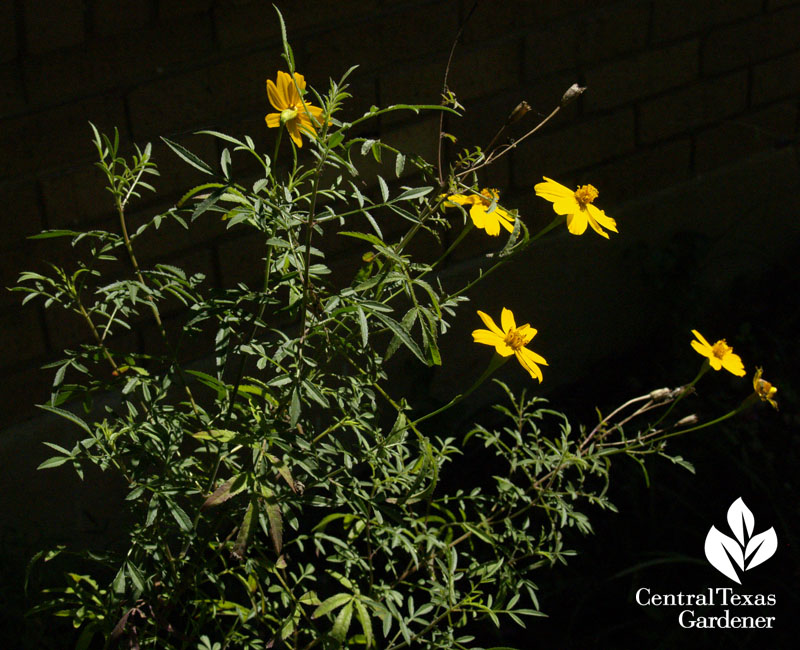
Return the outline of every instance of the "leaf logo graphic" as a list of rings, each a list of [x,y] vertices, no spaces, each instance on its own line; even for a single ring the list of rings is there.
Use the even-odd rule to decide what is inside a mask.
[[[777,537],[773,527],[761,533],[753,535],[754,523],[754,516],[740,497],[732,503],[727,512],[727,520],[734,537],[727,536],[712,526],[707,535],[705,542],[705,553],[708,560],[719,572],[741,585],[738,569],[742,572],[749,570],[761,564],[771,557],[777,549]]]

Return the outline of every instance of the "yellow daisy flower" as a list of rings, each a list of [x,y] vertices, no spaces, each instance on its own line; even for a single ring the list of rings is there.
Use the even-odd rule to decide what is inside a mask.
[[[753,385],[755,393],[759,396],[762,401],[766,401],[774,408],[778,411],[778,405],[774,398],[774,397],[777,392],[777,388],[765,380],[761,379],[762,373],[762,368],[757,368],[753,380]]]
[[[475,226],[480,229],[484,229],[489,236],[499,236],[501,226],[509,232],[513,232],[515,218],[511,214],[496,203],[499,197],[499,192],[495,189],[484,188],[480,194],[455,194],[447,196],[445,207],[451,207],[455,204],[466,206],[471,204],[470,216]],[[495,205],[494,210],[488,211],[494,201]]]
[[[531,328],[528,323],[517,327],[515,321],[513,313],[507,308],[503,308],[501,315],[502,331],[495,323],[492,318],[482,311],[476,311],[488,329],[477,329],[472,332],[474,342],[494,346],[496,353],[503,357],[514,355],[525,370],[529,372],[532,378],[542,381],[542,373],[538,365],[548,365],[544,358],[525,347],[537,333],[536,329]]]
[[[712,345],[696,330],[692,330],[692,334],[698,339],[690,342],[693,349],[703,356],[708,358],[711,367],[715,370],[719,370],[724,368],[736,376],[743,376],[746,374],[742,360],[738,355],[734,354],[731,346],[727,345],[725,339],[720,340]]]
[[[287,72],[279,71],[277,75],[277,84],[271,80],[266,81],[269,102],[279,112],[266,115],[265,120],[269,128],[277,128],[284,124],[297,148],[302,146],[301,131],[310,137],[316,136],[316,129],[310,115],[319,123],[322,118],[322,109],[302,100],[300,95],[305,89],[306,83],[302,74],[294,73],[295,83]]]
[[[598,234],[608,239],[609,235],[602,228],[618,233],[615,220],[607,216],[604,212],[592,204],[599,194],[598,190],[592,185],[586,185],[580,186],[574,191],[544,176],[545,182],[537,184],[534,188],[537,195],[553,203],[553,210],[560,215],[566,215],[567,230],[574,235],[580,235],[584,233],[588,224]]]

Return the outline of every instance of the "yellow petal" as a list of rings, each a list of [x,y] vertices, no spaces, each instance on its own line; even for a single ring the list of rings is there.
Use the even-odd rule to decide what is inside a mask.
[[[485,206],[476,203],[470,210],[470,214],[476,227],[485,229],[486,233],[491,236],[497,236],[500,232],[500,226],[494,212],[487,212]]]
[[[513,232],[514,226],[514,219],[509,212],[502,208],[498,206],[495,210],[499,224],[509,232]]]
[[[501,325],[504,332],[507,333],[513,329],[516,329],[516,325],[514,316],[512,311],[504,307],[501,313]]]
[[[454,204],[465,205],[470,205],[475,203],[475,197],[468,195],[458,194],[454,194],[447,197],[447,201]]]
[[[296,72],[294,74],[295,79],[297,83],[297,87],[303,92],[306,88],[306,83],[303,75],[300,74]]]
[[[607,239],[609,239],[609,235],[603,230],[588,210],[584,210],[587,216],[587,221],[590,227],[598,234]]]
[[[556,213],[562,215],[567,215],[574,214],[581,211],[581,208],[573,194],[568,197],[563,197],[556,200],[553,204],[553,208]]]
[[[276,110],[281,111],[288,107],[284,100],[281,96],[275,83],[271,79],[266,81],[268,98],[270,103]]]
[[[691,345],[694,350],[703,356],[711,358],[713,354],[711,347],[698,341],[691,341]]]
[[[580,209],[577,213],[567,215],[566,221],[568,230],[571,234],[578,235],[582,235],[586,230],[588,223],[588,219],[586,213]]]
[[[544,358],[540,355],[527,348],[521,348],[520,352],[531,362],[535,363],[535,364],[547,366],[548,364]]]
[[[518,333],[522,334],[523,341],[523,345],[527,345],[537,333],[539,331],[529,326],[529,324],[525,324],[518,328]]]
[[[295,88],[291,76],[287,73],[279,70],[277,85],[279,94],[285,103],[284,108],[297,106],[299,103],[299,96]]]
[[[721,366],[736,376],[744,376],[746,373],[742,360],[738,355],[731,353],[725,355],[721,361]]]
[[[306,115],[301,113],[298,117],[300,129],[312,136],[316,136],[316,129],[310,119]]]
[[[487,219],[487,214],[483,205],[475,202],[470,209],[470,216],[475,226],[480,229],[486,229],[487,234],[492,234],[489,230],[489,219]],[[499,226],[497,234],[499,234]]]
[[[691,332],[702,345],[710,349],[712,347],[709,343],[698,331],[693,329]]]
[[[606,229],[614,232],[618,232],[615,220],[607,216],[604,211],[589,203],[586,207],[590,217],[594,219],[599,225]]]
[[[269,113],[265,118],[268,127],[271,128],[280,127],[280,113]]]
[[[319,107],[314,106],[310,104],[306,103],[305,108],[311,115],[316,120],[321,123],[322,121],[323,109]]]
[[[472,332],[473,342],[479,343],[487,345],[496,346],[498,342],[503,343],[503,337],[487,329],[477,329]]]
[[[543,378],[541,370],[538,367],[524,352],[529,352],[526,348],[522,348],[515,353],[517,359],[524,369],[528,371],[532,378],[536,379],[541,383]]]
[[[493,332],[500,337],[504,338],[505,334],[501,331],[490,316],[482,311],[478,310],[477,313],[488,329]]]
[[[534,189],[537,195],[552,202],[568,197],[574,197],[574,191],[546,177],[543,177],[546,182],[535,185]]]
[[[292,140],[298,148],[302,148],[302,140],[300,135],[299,124],[298,119],[293,119],[286,122],[286,126]]]

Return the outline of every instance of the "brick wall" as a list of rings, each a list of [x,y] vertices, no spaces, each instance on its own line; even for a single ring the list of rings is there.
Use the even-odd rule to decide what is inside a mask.
[[[450,84],[468,110],[463,120],[446,125],[462,144],[485,144],[512,107],[525,98],[539,114],[548,113],[571,82],[585,83],[590,89],[535,139],[488,172],[487,183],[503,188],[505,202],[531,218],[544,219],[548,208],[532,197],[532,186],[545,173],[565,183],[591,182],[601,188],[601,205],[611,214],[646,220],[650,201],[713,177],[716,188],[731,181],[726,171],[767,155],[752,171],[772,169],[773,157],[796,149],[800,77],[800,0],[510,0],[482,1],[469,22],[454,62]],[[197,176],[155,141],[167,135],[212,160],[219,153],[211,139],[191,136],[199,127],[251,135],[267,150],[275,134],[266,132],[262,116],[269,110],[263,81],[281,67],[278,25],[269,1],[261,0],[11,0],[0,4],[0,197],[4,209],[0,264],[1,286],[13,285],[19,271],[55,254],[50,243],[25,240],[40,229],[104,223],[111,217],[99,173],[93,167],[87,120],[106,131],[117,125],[125,143],[153,141],[161,174],[158,194],[135,205],[143,213],[168,206]],[[437,101],[449,44],[473,0],[385,0],[301,2],[277,1],[286,19],[299,70],[320,88],[354,64],[361,65],[352,80],[355,99],[348,110],[354,115],[375,103]],[[15,423],[33,414],[32,404],[47,398],[49,377],[37,367],[83,336],[77,324],[57,321],[37,307],[19,308],[19,295],[1,291],[0,328],[5,343],[0,350],[0,424]],[[149,243],[143,258],[159,255],[206,272],[212,282],[226,284],[245,279],[241,271],[256,253],[233,233],[211,224],[192,234],[163,234]],[[434,121],[391,118],[380,123],[380,136],[431,155],[435,142]],[[756,178],[751,187],[731,186],[729,192],[769,192],[770,177]],[[535,262],[541,273],[559,273],[559,255]],[[611,277],[622,276],[629,244],[608,257],[619,262]],[[590,242],[585,250],[600,256],[603,242]],[[473,268],[463,256],[453,274]],[[781,191],[797,190],[790,172]],[[625,346],[623,341],[611,338],[591,343]],[[467,250],[479,256],[481,241]],[[553,289],[552,302],[564,299]],[[146,345],[142,334],[133,344]]]

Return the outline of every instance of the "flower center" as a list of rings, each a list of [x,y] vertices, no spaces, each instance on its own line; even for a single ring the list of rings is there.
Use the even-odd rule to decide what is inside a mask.
[[[518,329],[511,329],[505,336],[504,342],[515,351],[516,351],[524,347],[525,342],[523,337],[520,333]]]
[[[578,187],[574,194],[575,198],[582,208],[591,203],[598,197],[599,193],[595,187],[591,185],[584,185]]]
[[[499,193],[495,190],[486,188],[481,191],[481,195],[480,199],[483,205],[487,207],[491,205],[491,203],[499,198]]]
[[[725,339],[718,341],[712,346],[712,352],[715,357],[721,360],[728,354],[732,351],[732,347],[728,346]]]
[[[762,379],[759,379],[757,383],[757,392],[762,399],[769,397],[773,388],[770,382]]]

